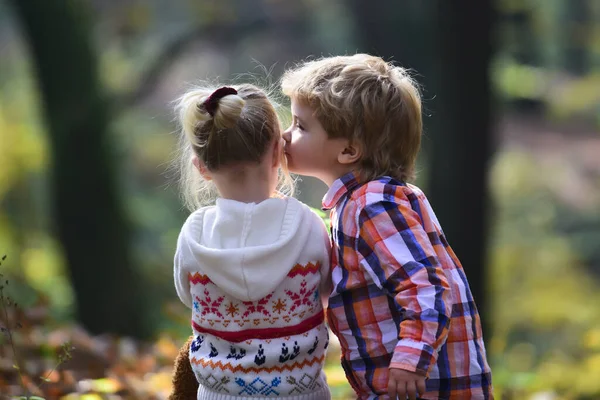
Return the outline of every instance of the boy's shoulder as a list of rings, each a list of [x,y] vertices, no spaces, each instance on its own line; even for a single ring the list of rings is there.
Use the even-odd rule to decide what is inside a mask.
[[[373,180],[369,181],[360,185],[357,189],[352,192],[349,198],[349,202],[353,203],[359,208],[363,208],[370,205],[381,202],[394,203],[402,203],[425,199],[425,195],[421,189],[415,185],[411,184],[386,176]]]

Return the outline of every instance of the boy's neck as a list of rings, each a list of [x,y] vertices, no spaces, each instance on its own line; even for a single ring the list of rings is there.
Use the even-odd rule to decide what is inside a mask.
[[[348,168],[340,168],[340,170],[335,172],[337,173],[328,177],[320,179],[327,185],[328,189],[329,188],[333,185],[334,182],[341,178],[349,173],[353,172],[356,176],[359,176],[359,172],[356,168],[350,167],[346,167]]]

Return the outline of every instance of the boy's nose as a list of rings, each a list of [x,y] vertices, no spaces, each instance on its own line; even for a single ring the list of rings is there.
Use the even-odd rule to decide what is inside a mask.
[[[286,142],[290,142],[291,140],[291,130],[289,129],[285,131],[284,131],[282,135],[282,137],[285,141]]]

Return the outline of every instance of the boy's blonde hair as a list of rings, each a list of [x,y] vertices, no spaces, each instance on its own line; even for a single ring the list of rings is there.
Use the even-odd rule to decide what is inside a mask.
[[[359,144],[363,152],[359,162],[361,179],[371,180],[381,176],[389,176],[405,181],[414,179],[416,158],[420,148],[422,125],[420,93],[416,83],[403,68],[391,64],[378,57],[362,54],[358,54],[351,56],[336,56],[306,62],[284,73],[282,80],[282,89],[284,94],[311,107],[330,138],[347,138],[353,143]]]
[[[270,145],[281,138],[281,127],[273,105],[263,90],[251,84],[244,84],[219,89],[226,90],[226,95],[211,103],[211,109],[207,109],[207,99],[218,89],[214,87],[200,87],[190,90],[177,100],[176,109],[181,127],[179,164],[181,196],[185,206],[192,211],[197,209],[213,199],[215,192],[210,182],[204,180],[192,161],[194,155],[198,157],[210,172],[229,166],[242,166],[247,163],[260,164]],[[279,177],[279,188],[289,194],[293,193],[293,182],[283,162]],[[239,176],[243,176],[242,169]]]

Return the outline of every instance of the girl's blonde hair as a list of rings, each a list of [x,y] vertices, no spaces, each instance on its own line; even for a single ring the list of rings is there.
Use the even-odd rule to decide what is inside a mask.
[[[285,95],[310,106],[330,138],[345,138],[361,146],[362,154],[359,164],[361,179],[371,180],[381,176],[389,176],[405,181],[414,180],[416,159],[420,148],[422,130],[421,101],[418,86],[405,69],[391,64],[378,57],[365,54],[358,54],[351,56],[329,57],[306,62],[285,72],[282,78],[282,90]]]
[[[215,93],[218,88],[200,87],[190,90],[176,101],[176,110],[181,128],[179,158],[179,179],[181,195],[184,205],[193,211],[213,200],[216,194],[214,186],[203,178],[191,161],[194,155],[200,159],[209,171],[216,171],[224,167],[249,163],[260,163],[273,141],[281,139],[281,127],[273,105],[264,91],[252,84],[243,84],[217,90],[227,95],[207,102],[211,94]],[[285,157],[281,153],[282,167],[279,174],[279,193],[293,195],[294,185],[285,164]]]

